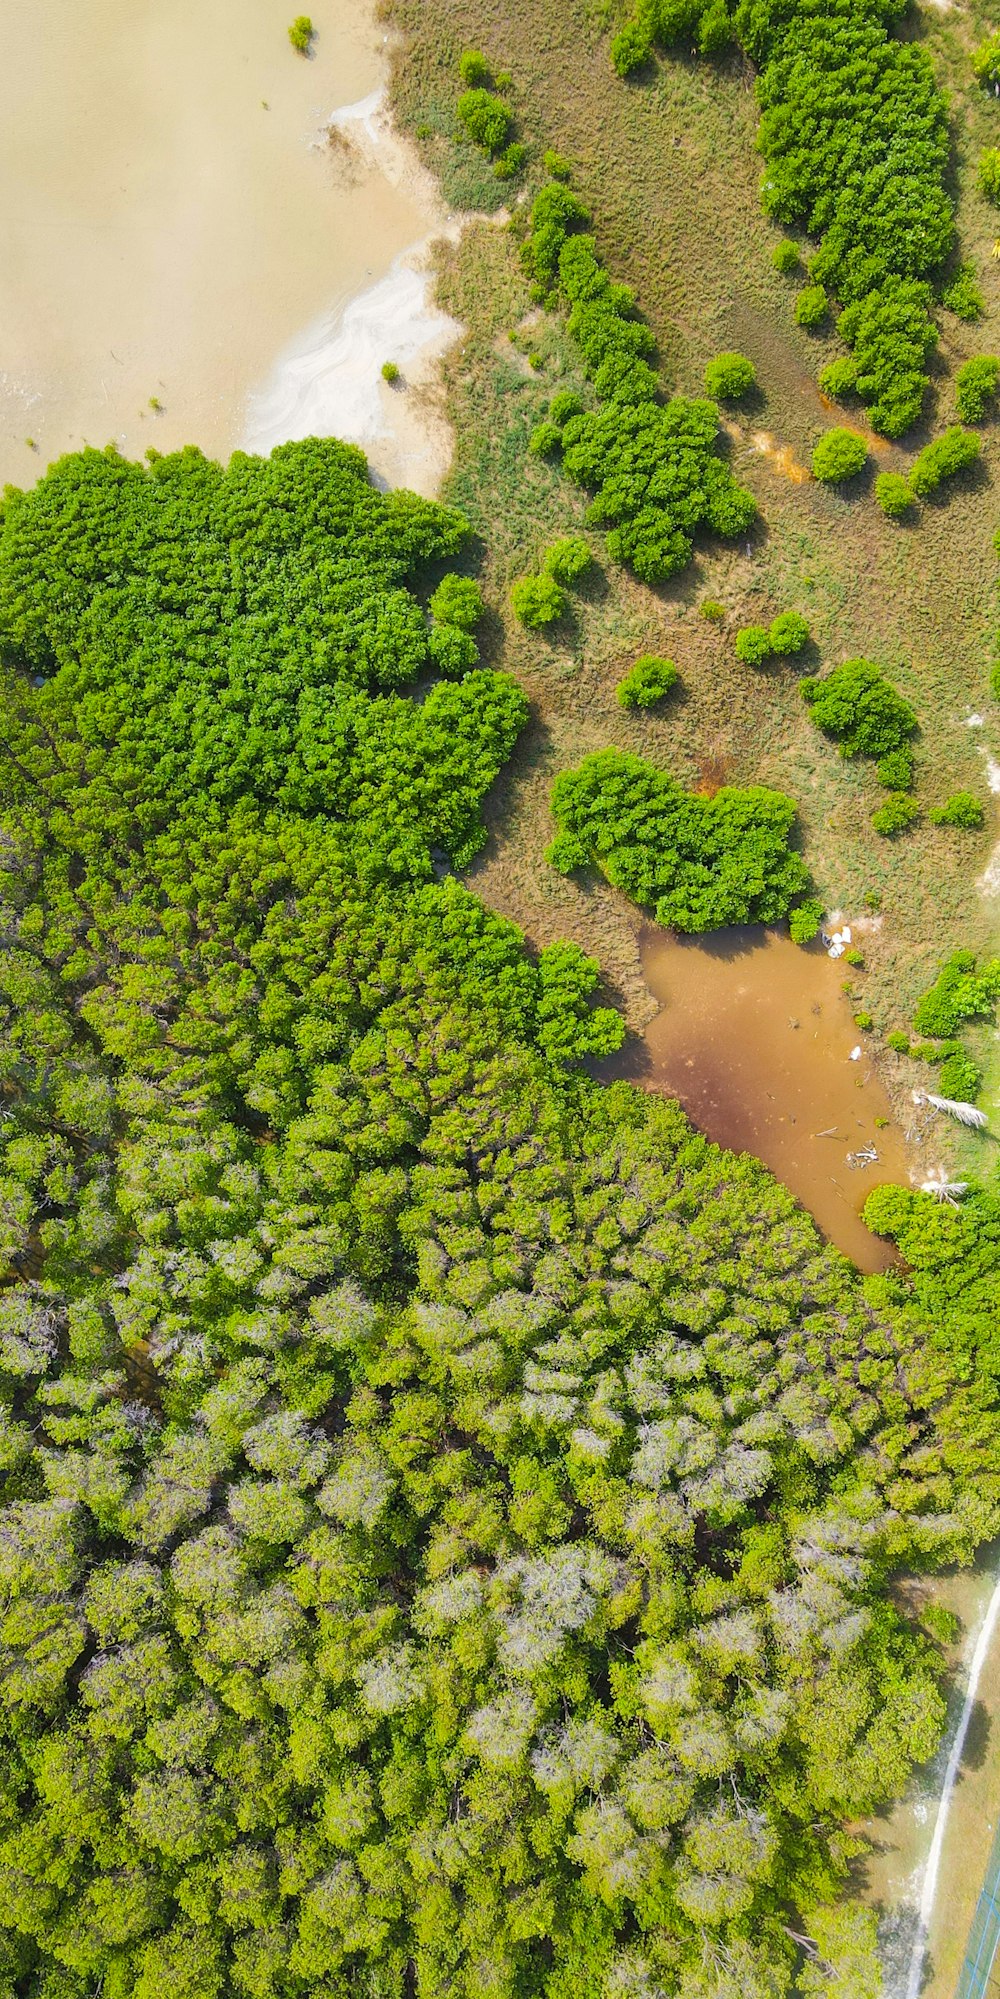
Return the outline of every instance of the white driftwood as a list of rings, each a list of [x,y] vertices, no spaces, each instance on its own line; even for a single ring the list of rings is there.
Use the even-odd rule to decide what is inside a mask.
[[[924,1103],[953,1117],[964,1125],[975,1128],[984,1128],[987,1124],[987,1114],[971,1104],[945,1098],[929,1092],[913,1092],[914,1103]]]

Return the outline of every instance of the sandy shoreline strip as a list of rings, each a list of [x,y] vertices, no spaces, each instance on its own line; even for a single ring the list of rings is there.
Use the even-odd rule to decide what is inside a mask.
[[[397,257],[386,275],[345,303],[336,304],[284,348],[265,383],[248,397],[242,444],[247,450],[265,454],[278,443],[311,435],[333,435],[364,448],[378,484],[408,487],[430,498],[437,493],[451,459],[452,431],[430,392],[440,357],[461,336],[462,326],[432,303],[431,245],[445,236],[454,241],[463,223],[443,213],[435,185],[393,125],[384,86],[332,116],[328,129],[342,136],[358,164],[368,172],[378,171],[428,216],[429,232]],[[395,362],[402,379],[390,386],[380,376],[385,361]]]

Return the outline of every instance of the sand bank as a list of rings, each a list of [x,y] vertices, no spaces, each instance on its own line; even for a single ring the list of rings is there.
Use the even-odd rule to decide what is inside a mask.
[[[432,231],[397,257],[385,276],[345,304],[332,306],[283,350],[264,385],[249,397],[241,442],[249,450],[267,453],[277,442],[312,435],[334,435],[364,447],[376,478],[389,485],[404,484],[428,496],[437,492],[450,458],[451,433],[434,393],[437,360],[459,335],[461,326],[433,304],[430,257],[433,240],[458,233],[440,209],[433,181],[417,165],[391,123],[383,88],[337,113],[329,122],[338,156],[348,174],[380,175],[420,208],[433,224]],[[389,386],[380,371],[389,360],[400,369],[400,380]]]

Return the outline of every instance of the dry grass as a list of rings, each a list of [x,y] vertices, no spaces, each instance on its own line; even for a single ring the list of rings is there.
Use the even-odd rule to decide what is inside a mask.
[[[763,400],[726,431],[735,471],[757,496],[763,523],[749,545],[702,544],[689,571],[662,590],[647,590],[602,557],[598,580],[574,598],[574,621],[551,642],[518,629],[508,613],[508,585],[556,534],[582,522],[585,500],[556,470],[526,455],[527,439],[555,387],[574,382],[574,358],[558,320],[531,314],[513,227],[474,224],[441,264],[440,296],[469,329],[449,363],[447,387],[458,447],[447,494],[468,510],[484,540],[484,582],[492,610],[488,655],[519,676],[533,704],[533,721],[487,809],[493,837],[472,878],[479,894],[517,919],[537,942],[569,933],[598,955],[636,1023],[649,1011],[636,953],[637,914],[601,881],[564,882],[544,865],[550,783],[558,770],[609,742],[639,750],[694,786],[720,777],[777,784],[799,800],[806,858],[828,906],[883,913],[857,984],[881,1026],[900,1025],[942,954],[961,943],[988,950],[997,909],[975,888],[1000,829],[984,775],[984,753],[998,718],[988,690],[995,587],[993,482],[1000,462],[1000,430],[986,426],[982,470],[903,529],[882,518],[866,481],[850,499],[789,475],[831,420],[854,421],[859,412],[832,412],[814,385],[817,368],[840,348],[795,327],[790,312],[795,286],[770,265],[777,234],[761,216],[753,79],[745,65],[665,59],[642,87],[624,85],[610,70],[605,29],[615,9],[599,0],[398,0],[393,14],[408,36],[396,79],[400,111],[439,170],[454,156],[442,107],[454,99],[457,54],[471,44],[514,72],[518,124],[536,159],[547,144],[569,154],[609,269],[632,283],[658,338],[663,378],[681,392],[699,392],[705,360],[732,346],[754,359]],[[790,606],[805,612],[815,635],[817,665],[863,653],[881,662],[921,716],[917,792],[925,808],[961,786],[987,801],[989,826],[978,836],[919,825],[895,843],[878,839],[869,822],[881,795],[870,767],[844,764],[811,724],[791,669],[755,673],[733,657],[734,627]],[[974,192],[977,153],[1000,130],[1000,108],[972,83],[967,53],[987,28],[985,12],[927,8],[916,23],[952,93],[962,254],[974,257],[992,316],[1000,309],[1000,265],[989,255],[1000,219]],[[943,314],[945,333],[927,424],[902,448],[879,445],[877,464],[904,468],[930,431],[953,419],[953,368],[965,356],[1000,344],[989,318],[970,328]],[[656,716],[625,713],[614,698],[617,679],[641,649],[675,658],[684,682]],[[726,604],[727,626],[711,627],[698,613],[706,596]],[[890,1063],[889,1079],[902,1094],[913,1081],[905,1064]],[[985,730],[967,728],[971,710],[986,717]]]

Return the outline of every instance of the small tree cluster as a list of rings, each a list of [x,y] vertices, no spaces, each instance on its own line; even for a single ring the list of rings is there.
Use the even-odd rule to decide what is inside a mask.
[[[746,664],[761,667],[769,657],[789,657],[799,654],[809,642],[810,634],[808,623],[800,613],[793,611],[778,613],[769,626],[754,624],[741,628],[736,634],[735,649],[737,657]]]
[[[992,410],[1000,383],[1000,358],[988,355],[978,355],[961,364],[955,375],[956,408],[963,422],[981,422]]]

